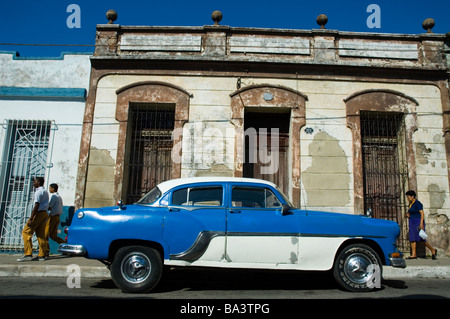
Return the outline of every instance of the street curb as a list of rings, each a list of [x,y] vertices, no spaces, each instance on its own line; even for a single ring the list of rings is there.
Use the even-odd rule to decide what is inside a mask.
[[[426,266],[408,266],[403,269],[401,268],[383,267],[383,279],[394,279],[417,278],[441,278],[450,279],[450,266],[432,266],[434,267]]]
[[[0,277],[14,276],[23,277],[67,277],[79,269],[69,267],[69,266],[74,265],[80,268],[79,272],[81,277],[90,278],[110,278],[110,271],[106,267],[86,266],[79,266],[75,264],[65,266],[57,265],[0,265]]]

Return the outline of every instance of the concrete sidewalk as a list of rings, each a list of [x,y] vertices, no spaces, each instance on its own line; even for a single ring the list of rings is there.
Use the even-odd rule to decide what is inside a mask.
[[[17,262],[17,259],[21,257],[21,254],[6,254],[0,254],[0,277],[5,276],[20,276],[24,277],[28,276],[41,277],[67,277],[74,272],[67,266],[74,265],[80,266],[81,277],[102,278],[110,278],[110,274],[108,269],[102,262],[95,260],[87,259],[83,257],[72,257],[64,255],[52,255],[48,260],[42,261],[35,261]],[[432,260],[429,256],[427,259],[419,258],[415,260],[406,260],[407,266],[405,269],[388,267],[383,267],[383,279],[390,279],[415,278],[443,278],[450,279],[450,258],[438,256],[438,260]]]
[[[74,272],[70,270],[69,265],[76,265],[80,267],[80,272],[82,277],[101,278],[110,278],[110,273],[108,268],[102,263],[100,261],[89,259],[82,257],[73,257],[65,255],[51,255],[49,259],[44,261],[31,261],[17,262],[17,259],[23,256],[23,254],[0,254],[0,277],[9,276],[36,277],[67,277]]]

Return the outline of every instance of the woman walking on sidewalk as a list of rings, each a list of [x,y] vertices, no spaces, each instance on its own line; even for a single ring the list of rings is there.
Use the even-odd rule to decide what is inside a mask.
[[[437,254],[437,250],[432,247],[427,241],[419,236],[420,229],[425,231],[425,221],[423,207],[422,203],[416,199],[416,193],[411,190],[406,192],[406,196],[409,203],[409,208],[407,214],[409,221],[409,240],[411,244],[411,256],[406,259],[417,259],[417,254],[416,250],[417,246],[417,242],[425,242],[426,247],[431,251],[433,260],[436,260]]]

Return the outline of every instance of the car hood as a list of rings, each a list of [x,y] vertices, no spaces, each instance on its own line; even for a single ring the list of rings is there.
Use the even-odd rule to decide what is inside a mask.
[[[367,237],[378,238],[397,237],[400,231],[399,226],[396,222],[392,221],[366,217],[363,215],[355,215],[329,212],[296,210],[295,213],[301,215],[300,230],[301,235],[306,236],[320,235],[322,236],[357,237]]]

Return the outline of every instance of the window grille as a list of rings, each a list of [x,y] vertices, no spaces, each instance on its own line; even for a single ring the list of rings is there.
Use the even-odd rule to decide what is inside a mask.
[[[402,230],[400,237],[400,243],[401,247],[407,247],[406,224],[404,220],[405,208],[405,188],[407,184],[408,170],[405,144],[406,138],[405,133],[404,116],[402,113],[372,112],[361,112],[361,127],[364,181],[364,200],[365,210],[371,209],[375,218],[392,220],[396,222],[401,226]]]
[[[31,214],[34,196],[33,178],[39,176],[44,177],[48,176],[48,171],[50,159],[50,142],[52,139],[52,121],[23,120],[5,120],[0,136],[1,146],[0,187],[0,250],[23,250],[23,241],[21,233],[23,228]],[[37,248],[35,241],[34,248]]]
[[[172,164],[171,153],[173,146],[172,133],[174,128],[175,118],[175,105],[171,104],[131,103],[130,110],[128,129],[126,164],[126,171],[129,174],[125,177],[127,181],[126,204],[134,203],[161,182],[171,179]]]

